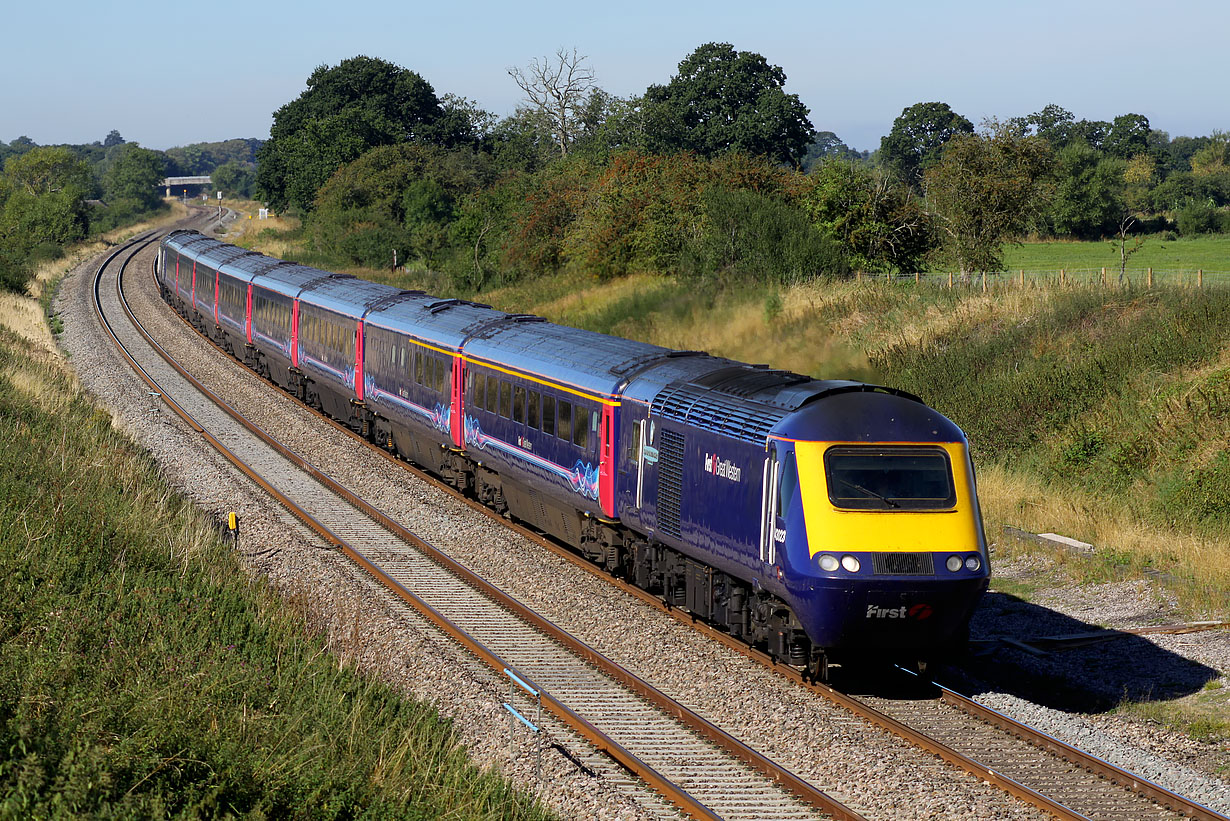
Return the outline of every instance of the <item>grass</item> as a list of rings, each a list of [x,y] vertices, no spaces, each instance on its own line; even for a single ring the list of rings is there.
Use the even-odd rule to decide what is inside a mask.
[[[331,818],[544,818],[545,812],[490,771],[480,771],[470,762],[449,723],[427,705],[404,697],[329,655],[305,601],[287,602],[243,570],[207,520],[162,480],[159,467],[112,426],[109,416],[86,400],[44,335],[26,336],[11,327],[27,325],[28,306],[0,310],[0,550],[0,745],[0,817],[289,816]]]
[[[1128,260],[1128,268],[1140,271],[1152,267],[1156,272],[1194,272],[1202,268],[1205,272],[1220,272],[1222,280],[1230,276],[1230,234],[1199,235],[1191,238],[1184,237],[1167,241],[1159,234],[1143,236],[1143,245]],[[1023,268],[1027,272],[1068,270],[1099,270],[1105,266],[1110,274],[1117,274],[1121,261],[1117,242],[1031,241],[1018,246],[1006,246],[1005,251],[1005,268],[1011,273]],[[1127,248],[1132,248],[1134,240],[1129,237]]]
[[[1141,720],[1160,724],[1177,729],[1197,741],[1208,744],[1221,745],[1230,741],[1230,690],[1220,678],[1208,682],[1202,690],[1184,698],[1165,701],[1122,702],[1116,710],[1118,714]],[[1219,766],[1219,773],[1224,776],[1230,773],[1230,761]]]

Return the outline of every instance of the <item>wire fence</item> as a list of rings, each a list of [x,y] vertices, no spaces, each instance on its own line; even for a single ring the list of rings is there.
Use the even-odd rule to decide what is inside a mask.
[[[1191,269],[1121,268],[1117,267],[1039,270],[1035,269],[1020,269],[1009,271],[967,273],[951,272],[919,272],[911,274],[856,274],[856,279],[903,283],[910,282],[944,287],[988,290],[1012,287],[1102,287],[1125,288],[1185,287],[1198,289],[1230,286],[1230,271]]]

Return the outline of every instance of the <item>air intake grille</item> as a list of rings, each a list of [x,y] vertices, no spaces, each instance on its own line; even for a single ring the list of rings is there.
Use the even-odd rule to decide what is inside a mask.
[[[652,414],[763,446],[769,430],[784,416],[780,411],[757,405],[704,388],[685,384],[665,388],[654,398]]]
[[[657,504],[658,527],[660,531],[676,537],[680,537],[681,502],[682,492],[682,474],[684,451],[684,435],[663,429],[660,434]]]
[[[934,568],[933,555],[929,553],[892,553],[873,553],[873,570],[876,575],[911,575],[915,576],[934,575]]]

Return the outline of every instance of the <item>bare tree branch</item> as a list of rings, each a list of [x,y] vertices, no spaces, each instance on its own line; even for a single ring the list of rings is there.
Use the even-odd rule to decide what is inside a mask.
[[[556,51],[554,60],[548,57],[534,59],[527,69],[509,68],[508,73],[526,95],[526,99],[550,121],[553,134],[562,156],[566,156],[576,137],[580,124],[579,110],[586,94],[594,85],[594,71],[583,63],[588,57],[579,54],[575,46],[570,52],[562,47]]]

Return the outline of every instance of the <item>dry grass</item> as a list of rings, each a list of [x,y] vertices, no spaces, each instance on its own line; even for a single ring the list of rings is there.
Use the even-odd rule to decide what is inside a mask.
[[[0,324],[12,330],[29,342],[32,348],[56,357],[61,355],[56,345],[41,302],[49,289],[71,270],[106,249],[144,231],[163,226],[183,218],[188,211],[180,202],[173,201],[170,215],[110,232],[97,239],[73,246],[59,259],[43,263],[37,267],[28,287],[28,296],[6,293],[0,294]]]
[[[1230,539],[1191,533],[1146,523],[1134,516],[1122,501],[1066,487],[1060,492],[1042,479],[996,466],[980,468],[978,490],[990,541],[1000,541],[1005,524],[1035,533],[1056,533],[1094,545],[1094,555],[1085,557],[1059,550],[1054,556],[1078,577],[1099,578],[1151,568],[1176,577],[1177,592],[1196,618],[1230,619],[1230,603],[1224,595],[1226,579],[1230,579]]]

